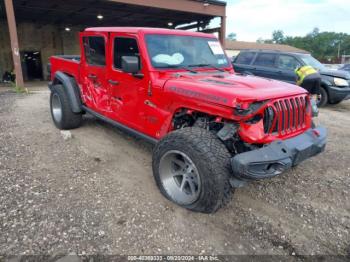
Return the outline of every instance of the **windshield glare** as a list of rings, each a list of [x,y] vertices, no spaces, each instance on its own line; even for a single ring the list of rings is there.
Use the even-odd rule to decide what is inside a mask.
[[[146,35],[146,43],[148,51],[153,67],[158,68],[204,67],[227,67],[229,63],[228,62],[225,54],[218,40],[214,38],[195,37],[191,36],[167,35]]]
[[[320,70],[325,69],[325,66],[318,61],[318,60],[314,58],[310,55],[304,55],[302,56],[301,57],[301,58],[305,64],[311,66],[316,69]]]

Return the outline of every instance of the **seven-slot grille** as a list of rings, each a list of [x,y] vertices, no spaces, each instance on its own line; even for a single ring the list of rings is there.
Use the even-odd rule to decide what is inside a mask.
[[[308,108],[308,100],[306,95],[286,98],[276,100],[269,104],[264,111],[264,130],[266,134],[282,134],[282,135],[294,132],[304,128],[306,120],[306,115]]]

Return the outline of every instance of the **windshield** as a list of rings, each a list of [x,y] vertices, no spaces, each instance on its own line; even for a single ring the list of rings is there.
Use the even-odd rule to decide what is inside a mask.
[[[316,69],[321,70],[325,69],[325,66],[318,61],[318,60],[314,58],[310,55],[303,55],[299,58],[301,58],[305,64],[311,66]]]
[[[201,67],[205,67],[218,68],[227,67],[229,64],[225,54],[218,40],[214,38],[195,37],[191,36],[167,35],[146,35],[146,42],[148,51],[153,67],[158,68],[178,68]]]

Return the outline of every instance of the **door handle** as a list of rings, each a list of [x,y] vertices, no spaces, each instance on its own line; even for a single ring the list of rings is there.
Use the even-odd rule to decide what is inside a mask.
[[[114,80],[108,80],[108,84],[109,83],[112,85],[119,85],[119,82]]]
[[[93,74],[89,74],[88,77],[88,78],[93,79],[97,79],[97,76]]]

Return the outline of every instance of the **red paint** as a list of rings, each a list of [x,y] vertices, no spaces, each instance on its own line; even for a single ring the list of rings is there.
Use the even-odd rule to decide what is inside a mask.
[[[51,57],[51,78],[53,79],[56,71],[63,71],[75,78],[81,91],[83,103],[90,108],[109,118],[128,126],[157,139],[161,138],[172,130],[172,120],[174,113],[183,108],[187,109],[189,114],[196,112],[202,112],[216,117],[217,121],[232,121],[240,123],[239,134],[243,141],[250,143],[268,143],[276,139],[286,139],[300,134],[311,127],[311,110],[305,108],[303,126],[282,130],[279,125],[277,133],[264,133],[262,121],[255,124],[249,124],[245,122],[256,114],[264,115],[265,106],[272,106],[283,98],[302,97],[308,101],[307,92],[298,86],[257,77],[238,75],[234,73],[232,66],[225,68],[226,73],[220,73],[214,69],[202,68],[195,71],[200,72],[195,75],[179,69],[156,69],[151,66],[144,39],[146,34],[162,34],[185,35],[214,38],[216,36],[200,33],[176,30],[144,28],[114,28],[89,28],[80,34],[80,43],[82,47],[82,37],[89,35],[103,36],[106,44],[106,67],[90,66],[86,64],[83,47],[81,53],[81,63],[63,59],[58,57]],[[132,37],[137,39],[141,58],[143,78],[141,79],[113,68],[113,41],[116,36]],[[267,101],[265,105],[253,114],[244,116],[234,115],[234,108],[248,109],[251,103],[258,101]],[[110,84],[108,80],[119,81],[117,86]],[[280,114],[282,110],[273,109],[276,114]],[[284,112],[289,109],[284,107]],[[292,101],[288,106],[292,107]],[[93,74],[94,78],[88,77]]]
[[[314,129],[313,132],[316,137],[319,137],[320,136],[320,132],[319,131]]]

